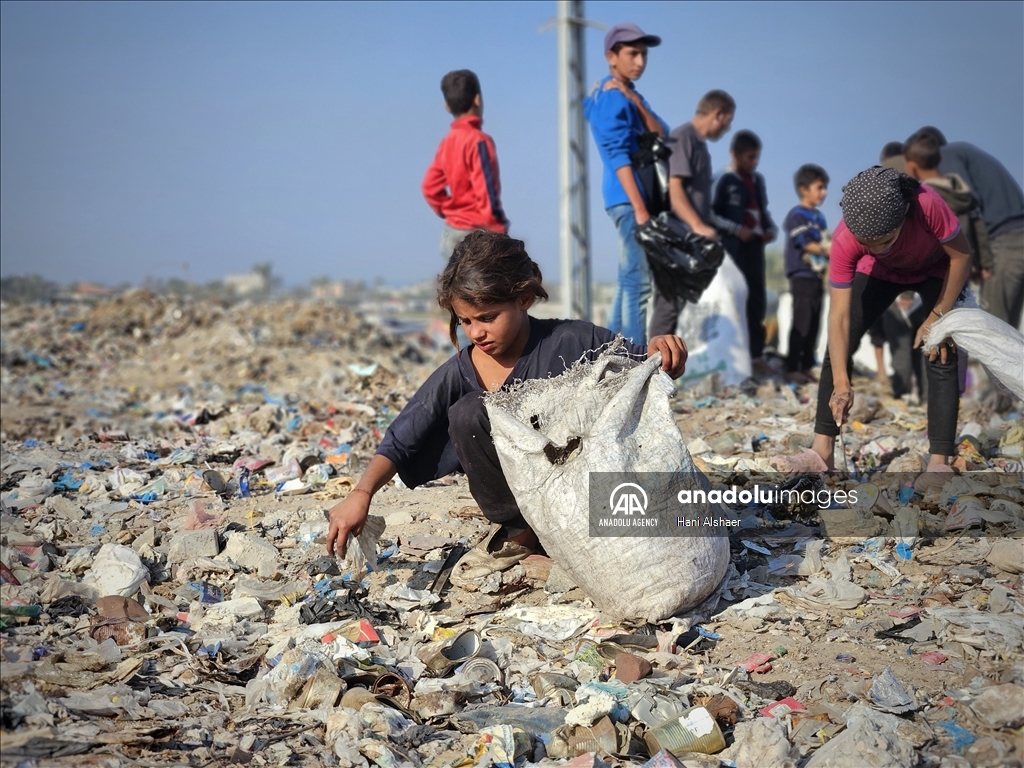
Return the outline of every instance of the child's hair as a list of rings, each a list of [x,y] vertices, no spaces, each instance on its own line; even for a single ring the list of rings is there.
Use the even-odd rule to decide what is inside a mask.
[[[940,145],[929,135],[919,135],[907,144],[904,153],[904,158],[914,163],[924,170],[933,170],[938,168],[941,161],[941,154]]]
[[[548,295],[543,287],[540,267],[528,256],[523,241],[511,238],[507,234],[482,230],[476,230],[467,235],[454,251],[438,281],[438,305],[450,314],[450,339],[458,349],[457,331],[459,320],[451,304],[457,299],[473,306],[514,302],[525,293],[532,293],[537,299],[547,299]]]
[[[761,141],[755,133],[749,130],[739,130],[733,137],[730,149],[733,154],[739,155],[751,150],[761,151],[762,147]]]
[[[736,103],[732,96],[724,90],[716,89],[708,92],[702,97],[698,103],[696,110],[696,115],[704,115],[711,114],[717,111],[726,114],[734,114],[736,110]]]
[[[904,147],[903,143],[898,141],[890,141],[884,145],[880,153],[880,162],[884,161],[892,157],[903,155]]]
[[[946,145],[947,141],[943,133],[937,128],[933,126],[924,126],[916,131],[907,141],[906,144],[910,144],[917,139],[923,137],[928,137],[935,141],[939,147]]]
[[[794,186],[799,195],[800,187],[808,187],[816,181],[821,181],[827,187],[829,183],[829,177],[826,171],[822,167],[815,164],[804,164],[798,169],[794,175]]]
[[[478,76],[470,70],[456,70],[448,73],[442,78],[441,88],[445,101],[453,116],[459,116],[466,113],[472,108],[474,100],[481,92]]]

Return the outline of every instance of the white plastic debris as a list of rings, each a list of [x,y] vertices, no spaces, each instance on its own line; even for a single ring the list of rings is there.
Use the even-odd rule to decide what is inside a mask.
[[[928,352],[936,348],[940,342],[947,338],[952,338],[956,345],[974,359],[979,361],[993,377],[1019,398],[1024,399],[1024,336],[1016,329],[983,310],[965,307],[953,309],[933,323],[924,344],[924,351]]]
[[[94,560],[91,568],[83,580],[83,584],[95,590],[98,597],[114,595],[129,597],[135,594],[144,583],[148,583],[150,576],[148,569],[143,565],[137,553],[129,547],[118,544],[108,543],[101,547]]]

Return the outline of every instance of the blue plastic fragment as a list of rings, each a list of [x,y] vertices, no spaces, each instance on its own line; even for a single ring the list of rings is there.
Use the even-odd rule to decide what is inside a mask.
[[[909,486],[902,486],[898,494],[899,502],[905,506],[912,499],[915,494],[914,487],[907,485]]]
[[[977,739],[965,729],[951,721],[939,721],[935,725],[944,730],[953,740],[953,745],[955,750],[961,753]]]
[[[58,480],[54,482],[54,489],[57,491],[78,491],[81,487],[83,483],[83,480],[78,480],[73,477],[70,472],[65,472]]]
[[[95,524],[91,526],[90,533],[91,537],[95,538],[107,532],[107,530],[104,525],[99,524]]]
[[[699,635],[705,638],[713,640],[718,640],[722,638],[719,633],[714,632],[707,630],[700,626],[698,626],[695,628]]]
[[[913,556],[913,551],[911,546],[903,542],[899,542],[895,548],[895,553],[898,558],[905,561],[911,560]]]
[[[249,470],[243,468],[240,474],[238,482],[238,493],[239,497],[244,498],[250,497],[249,476]]]

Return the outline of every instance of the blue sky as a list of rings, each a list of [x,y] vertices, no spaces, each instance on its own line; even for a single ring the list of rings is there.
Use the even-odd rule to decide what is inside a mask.
[[[86,278],[108,283],[184,276],[202,282],[269,260],[288,285],[302,285],[317,275],[405,283],[432,277],[440,269],[439,222],[420,197],[419,182],[449,124],[439,92],[440,77],[451,68],[472,68],[482,78],[486,128],[497,140],[506,208],[513,228],[550,278],[557,279],[556,33],[540,29],[555,13],[555,3],[3,3],[0,8],[0,269],[3,275],[38,273],[63,283]],[[884,142],[903,139],[922,124],[937,124],[951,140],[968,140],[998,157],[1020,182],[1024,176],[1024,11],[1022,3],[731,3],[587,2],[587,17],[608,24],[629,20],[664,38],[638,87],[671,126],[688,120],[699,97],[711,87],[729,90],[739,103],[734,128],[753,128],[764,140],[763,164],[773,213],[779,221],[794,203],[791,175],[804,161],[822,164],[834,180],[824,214],[836,224],[841,183],[875,161]],[[594,276],[612,280],[618,255],[615,236],[600,199],[600,160],[590,145]],[[595,82],[605,71],[599,30],[589,30],[587,35],[587,78]],[[716,169],[728,162],[728,137],[710,147]]]

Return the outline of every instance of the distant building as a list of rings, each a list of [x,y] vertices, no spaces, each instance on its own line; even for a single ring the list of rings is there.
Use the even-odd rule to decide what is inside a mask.
[[[346,281],[336,281],[338,282],[319,283],[311,286],[311,296],[316,299],[340,300],[344,298],[349,291],[346,290]]]
[[[114,289],[103,285],[89,282],[80,282],[75,285],[71,295],[72,298],[79,300],[102,299],[110,296],[114,293]]]
[[[257,272],[251,272],[242,274],[231,274],[227,275],[223,278],[223,282],[226,288],[233,291],[236,296],[244,296],[265,293],[269,288],[266,276]]]

